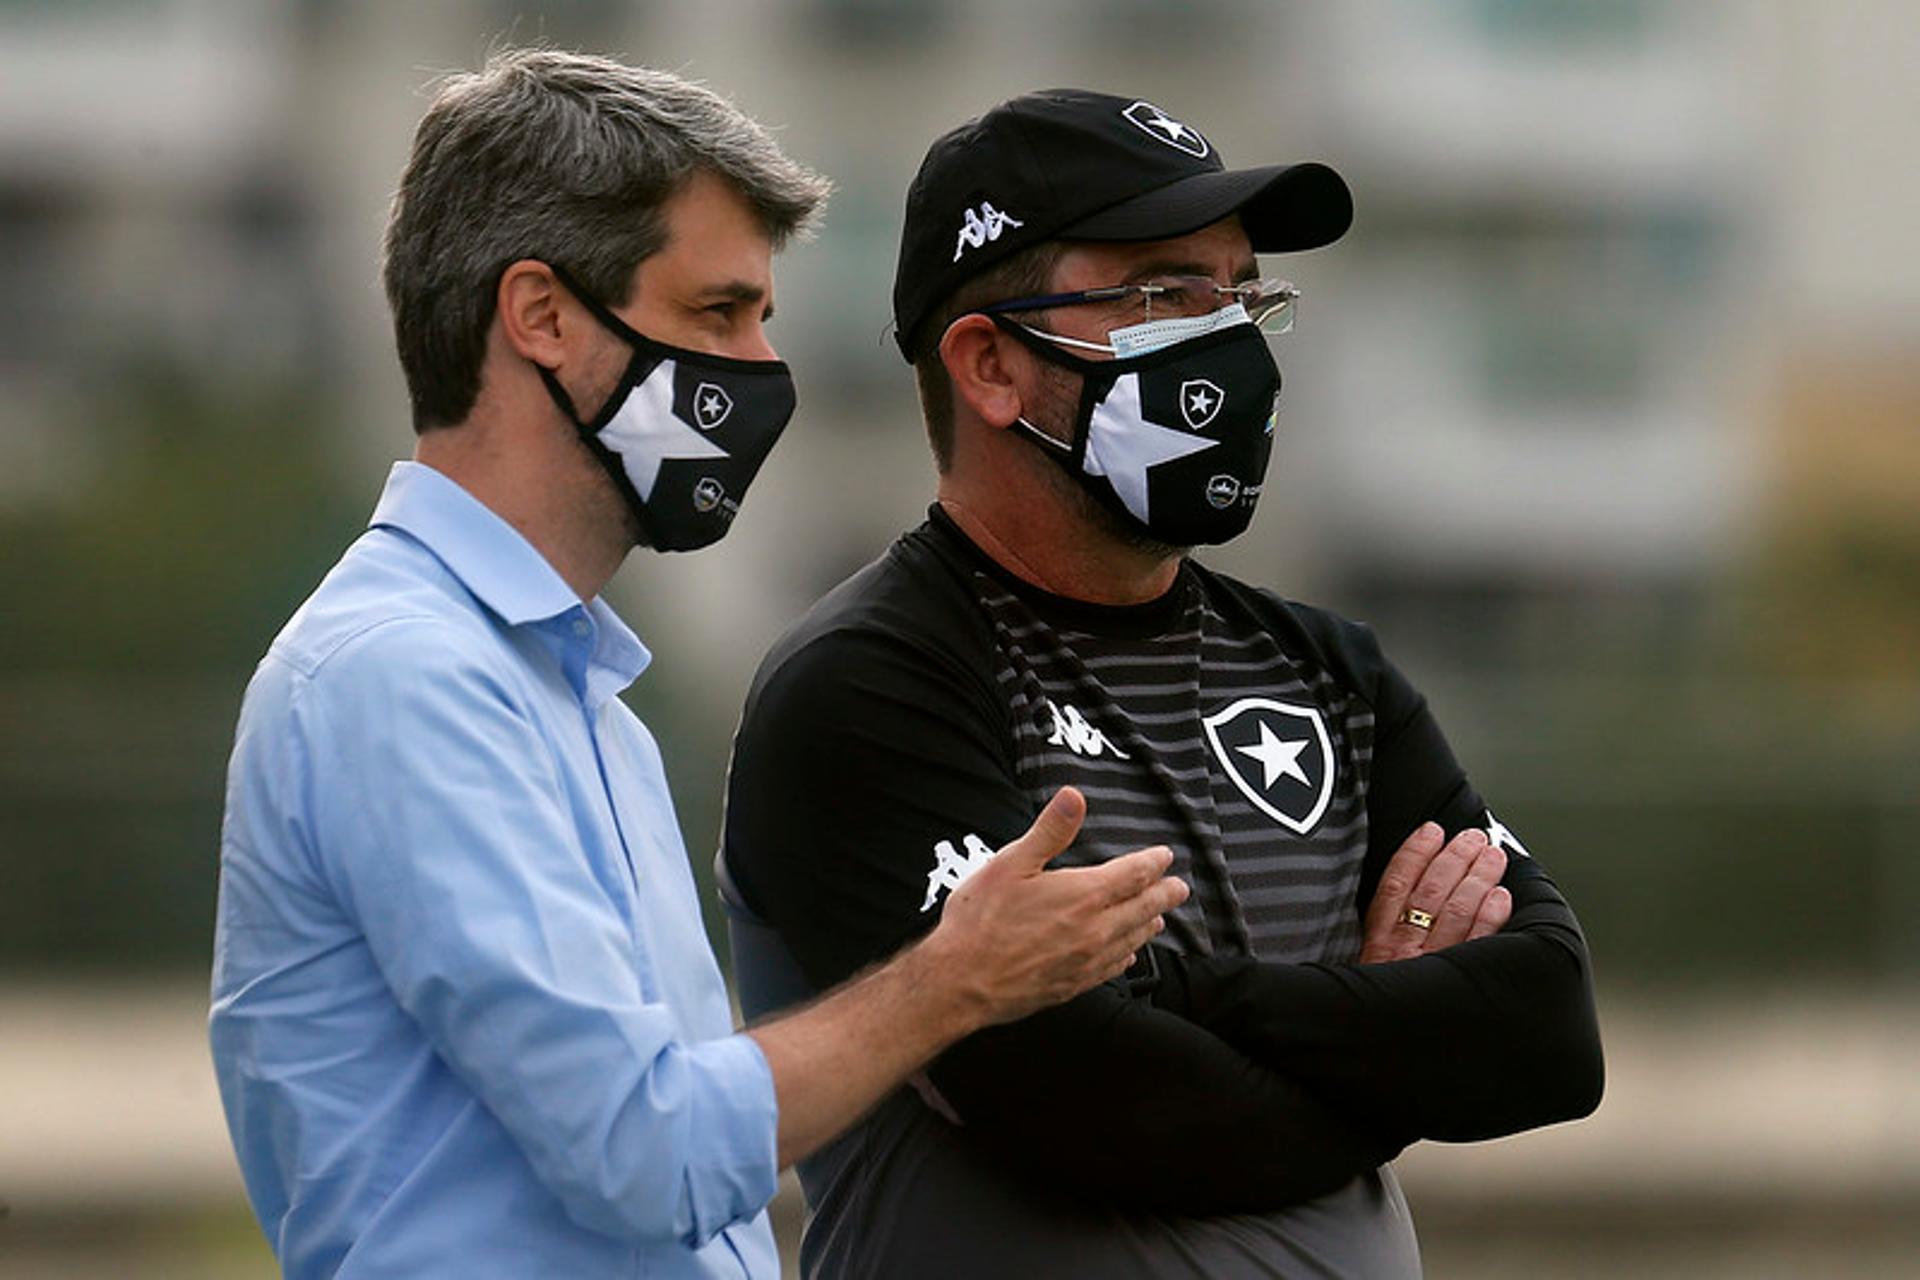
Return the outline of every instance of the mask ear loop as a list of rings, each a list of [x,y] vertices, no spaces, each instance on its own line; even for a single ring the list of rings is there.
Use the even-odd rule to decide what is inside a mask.
[[[581,286],[571,274],[558,263],[545,263],[557,281],[607,329],[625,342],[631,353],[627,366],[599,411],[591,421],[579,415],[577,404],[561,385],[552,371],[536,363],[537,368],[550,393],[580,430],[591,439],[609,423],[632,391],[651,370],[652,364],[643,371],[640,366],[646,363],[645,354],[654,344],[622,321]]]
[[[599,433],[623,406],[638,381],[632,376],[641,357],[638,347],[594,422],[590,423],[580,417],[576,403],[552,370],[535,362],[536,371],[556,404],[574,427],[578,438],[605,470],[639,529],[642,543],[650,547],[658,543],[645,512],[645,506],[618,456],[600,440]],[[599,320],[619,336],[639,336],[588,295],[562,267],[549,263],[557,279]]]
[[[990,315],[996,326],[1026,346],[1043,360],[1078,375],[1082,383],[1070,440],[1063,441],[1043,431],[1023,416],[1016,419],[1015,426],[1023,437],[1040,445],[1047,455],[1073,474],[1084,473],[1085,457],[1089,442],[1092,410],[1110,392],[1115,376],[1108,373],[1108,363],[1084,360],[1059,349],[1021,323],[999,315]],[[1095,381],[1103,381],[1107,384],[1095,394]]]
[[[555,262],[545,263],[553,273],[557,281],[606,328],[632,345],[645,344],[648,340],[627,324],[582,286],[566,268]]]
[[[1118,353],[1112,345],[1083,340],[1060,334],[1055,334],[1016,322],[1020,328],[1030,335],[1054,346],[1094,352],[1114,356]]]
[[[1082,391],[1076,414],[1074,447],[1071,457],[1073,467],[1082,474],[1091,475],[1086,468],[1087,455],[1090,449],[1093,417],[1095,410],[1112,394],[1121,374],[1100,375],[1081,371]],[[1096,378],[1100,378],[1101,384],[1096,391]]]
[[[535,366],[551,395],[574,427],[576,436],[597,460],[608,475],[640,530],[642,545],[653,546],[658,542],[645,514],[645,506],[618,456],[599,437],[598,431],[605,425],[589,426],[580,419],[571,398],[551,371],[542,366]],[[609,420],[632,389],[623,376],[622,384],[610,398],[606,415]]]
[[[587,432],[588,428],[579,415],[576,404],[552,370],[534,361],[536,370],[547,389],[551,397],[569,420],[580,431]]]
[[[1074,444],[1071,440],[1064,441],[1050,435],[1024,416],[1016,417],[1013,426],[1019,429],[1022,435],[1049,450],[1069,457],[1074,451]]]

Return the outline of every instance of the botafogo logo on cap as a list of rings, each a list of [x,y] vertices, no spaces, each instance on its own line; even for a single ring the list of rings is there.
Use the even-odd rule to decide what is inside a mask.
[[[1134,102],[1121,113],[1123,117],[1140,130],[1160,142],[1198,158],[1204,158],[1211,152],[1210,144],[1198,131],[1173,118],[1152,103],[1143,100]]]

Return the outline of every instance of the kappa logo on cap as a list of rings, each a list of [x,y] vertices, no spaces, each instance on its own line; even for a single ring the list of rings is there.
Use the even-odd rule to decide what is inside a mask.
[[[953,261],[958,262],[965,251],[972,248],[979,248],[991,241],[996,241],[1007,228],[1022,228],[1024,223],[1008,214],[999,211],[990,202],[982,200],[977,212],[971,208],[965,210],[963,221],[958,234]]]
[[[711,382],[701,382],[696,389],[693,398],[693,406],[698,427],[710,431],[722,424],[731,413],[733,406],[732,398],[724,389]]]
[[[1173,118],[1152,103],[1142,100],[1133,103],[1121,113],[1126,120],[1157,141],[1198,158],[1204,158],[1211,152],[1210,144],[1198,131]]]

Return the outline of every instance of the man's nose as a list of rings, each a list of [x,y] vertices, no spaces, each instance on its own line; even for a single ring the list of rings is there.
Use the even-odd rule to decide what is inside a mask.
[[[775,360],[779,358],[767,335],[764,325],[756,321],[741,336],[738,348],[727,353],[736,358],[750,360]]]

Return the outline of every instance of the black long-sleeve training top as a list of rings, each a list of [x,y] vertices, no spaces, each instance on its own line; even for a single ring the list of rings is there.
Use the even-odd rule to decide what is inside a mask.
[[[802,1257],[809,1276],[976,1275],[987,1269],[1054,1276],[1418,1275],[1418,1255],[1407,1210],[1386,1163],[1411,1141],[1486,1138],[1585,1114],[1597,1104],[1602,1069],[1584,938],[1554,883],[1471,788],[1424,702],[1363,627],[1185,562],[1167,594],[1139,607],[1102,607],[1050,596],[1005,573],[935,508],[925,524],[823,600],[768,655],[747,701],[730,775],[720,877],[735,914],[742,1002],[752,1014],[840,981],[932,928],[947,894],[1069,782],[1087,795],[1089,818],[1062,864],[1096,862],[1147,844],[1168,843],[1193,891],[1144,965],[1125,979],[958,1045],[801,1173],[814,1211]],[[1514,918],[1499,935],[1394,965],[1357,965],[1363,913],[1389,857],[1427,819],[1447,828],[1488,827],[1508,851]]]

